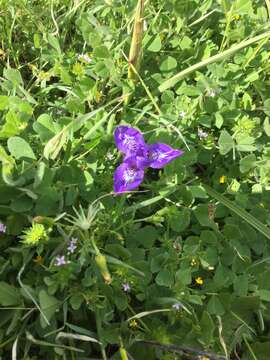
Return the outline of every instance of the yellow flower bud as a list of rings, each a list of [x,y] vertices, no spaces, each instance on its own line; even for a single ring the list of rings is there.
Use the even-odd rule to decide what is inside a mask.
[[[222,184],[224,184],[226,181],[226,177],[227,176],[223,175],[219,178],[219,183]]]

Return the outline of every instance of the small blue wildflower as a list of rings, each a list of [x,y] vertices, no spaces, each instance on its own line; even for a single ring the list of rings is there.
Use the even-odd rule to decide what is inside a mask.
[[[122,283],[123,291],[125,292],[129,292],[131,289],[129,284],[128,283],[124,283],[123,285]]]
[[[106,155],[106,159],[110,161],[112,161],[114,158],[114,154],[110,152],[109,151]]]
[[[207,91],[207,95],[210,97],[214,97],[220,93],[221,92],[220,88],[209,88]]]
[[[92,59],[86,54],[80,54],[78,57],[79,60],[82,61],[86,62],[87,63],[91,63],[92,61]]]
[[[172,308],[177,311],[179,311],[182,307],[183,306],[179,303],[176,303],[172,305]]]
[[[69,241],[69,246],[67,247],[68,253],[69,254],[73,254],[77,248],[77,240],[78,242],[77,238],[72,238],[70,242]]]
[[[57,266],[61,266],[66,264],[67,263],[65,259],[65,256],[64,255],[60,256],[60,255],[56,257],[55,265]]]
[[[186,116],[186,112],[184,111],[180,111],[179,116],[180,119],[182,119]]]
[[[0,233],[6,233],[6,225],[5,225],[2,223],[0,223]]]
[[[206,138],[208,135],[208,133],[200,129],[198,131],[198,136],[201,140]]]

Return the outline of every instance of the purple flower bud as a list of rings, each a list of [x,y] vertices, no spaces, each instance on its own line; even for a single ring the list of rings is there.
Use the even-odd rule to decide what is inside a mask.
[[[123,291],[125,292],[129,292],[131,289],[129,284],[127,283],[123,283],[125,284],[122,284]]]
[[[66,264],[67,263],[65,259],[65,258],[64,254],[63,256],[61,256],[60,255],[56,257],[55,264],[57,266],[61,266]]]
[[[0,233],[6,233],[6,225],[5,225],[2,223],[0,223]]]

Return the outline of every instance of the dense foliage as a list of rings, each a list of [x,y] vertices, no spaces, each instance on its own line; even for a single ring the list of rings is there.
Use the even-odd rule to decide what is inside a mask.
[[[268,360],[270,351],[270,144],[270,85],[269,0],[145,0],[143,50],[137,82],[128,80],[128,57],[134,20],[135,0],[35,0],[0,0],[0,164],[1,173],[0,186],[0,359],[64,359],[68,360],[105,359],[199,359],[199,355],[175,354],[150,342],[182,346],[217,354],[227,359]],[[114,142],[113,133],[118,124],[131,126],[140,130],[148,144],[162,142],[184,151],[184,155],[175,159],[163,169],[147,169],[143,182],[136,192],[118,195],[113,194],[113,173],[122,160]],[[247,44],[225,56],[228,49],[261,34],[266,34]],[[178,81],[169,82],[173,76],[188,69]],[[209,58],[220,53],[219,61],[206,62]],[[191,65],[206,61],[192,71]],[[200,359],[212,358],[204,354]]]

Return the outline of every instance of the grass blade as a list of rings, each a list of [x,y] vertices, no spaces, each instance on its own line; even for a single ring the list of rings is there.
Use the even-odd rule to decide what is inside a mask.
[[[164,309],[159,309],[148,311],[141,312],[131,317],[126,320],[128,322],[134,319],[139,319],[146,316],[157,313],[164,312],[170,312],[174,311],[170,308],[166,308]]]
[[[232,211],[239,216],[257,230],[269,239],[270,239],[270,229],[252,215],[242,208],[226,198],[226,197],[216,191],[209,186],[204,184],[203,185],[203,186],[209,195],[216,199],[217,200]]]
[[[247,40],[243,41],[238,44],[231,47],[231,48],[197,63],[180,72],[171,78],[167,80],[159,86],[159,91],[162,92],[169,88],[173,87],[176,83],[191,73],[199,69],[215,62],[222,61],[227,57],[232,55],[236,52],[257,42],[265,38],[270,37],[270,30],[264,33]]]

